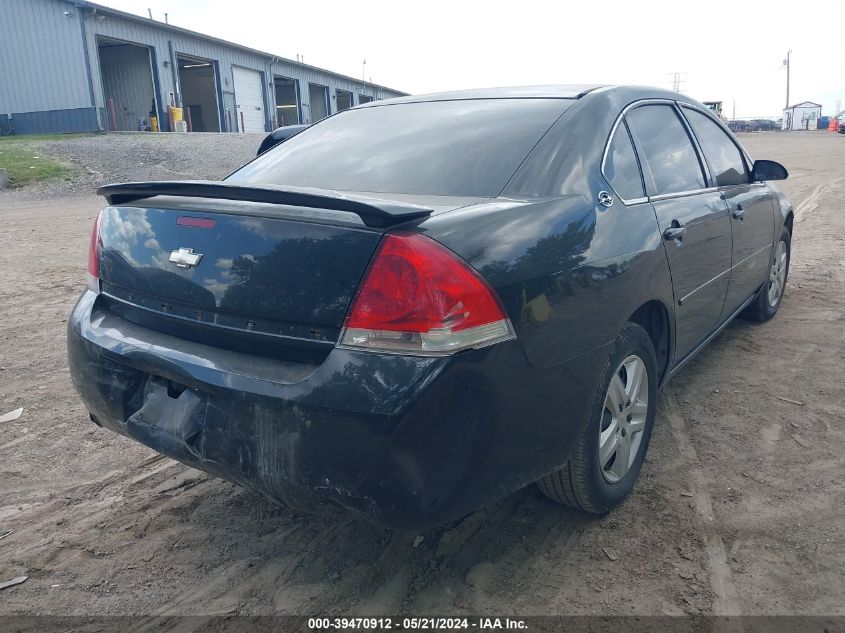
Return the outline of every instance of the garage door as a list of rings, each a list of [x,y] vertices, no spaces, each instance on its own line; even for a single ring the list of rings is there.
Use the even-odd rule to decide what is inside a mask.
[[[243,132],[265,132],[265,118],[261,74],[256,71],[241,68],[233,67],[233,73],[238,129]]]

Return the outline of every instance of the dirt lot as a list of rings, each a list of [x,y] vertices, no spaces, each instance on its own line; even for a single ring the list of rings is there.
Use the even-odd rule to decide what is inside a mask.
[[[21,419],[0,424],[0,527],[16,530],[0,542],[0,581],[28,574],[26,583],[0,592],[0,614],[59,614],[464,614],[490,612],[516,614],[845,614],[845,389],[842,382],[845,324],[845,137],[822,133],[755,134],[742,139],[753,155],[783,161],[792,175],[783,185],[797,210],[792,269],[780,315],[765,325],[735,322],[669,385],[661,398],[653,444],[635,494],[617,511],[597,519],[549,503],[532,486],[443,529],[388,534],[345,514],[329,519],[296,515],[251,493],[166,459],[129,440],[93,426],[71,388],[64,350],[64,323],[83,285],[89,229],[101,201],[90,195],[58,195],[48,189],[0,195],[0,414],[23,406]],[[249,155],[245,141],[222,158],[206,152],[198,176],[218,176]],[[184,176],[193,175],[190,160],[200,150],[181,151],[172,137],[166,141]],[[64,148],[53,153],[75,161],[86,153]],[[132,156],[124,170],[105,174],[118,177],[131,173]],[[103,177],[100,156],[88,166]]]

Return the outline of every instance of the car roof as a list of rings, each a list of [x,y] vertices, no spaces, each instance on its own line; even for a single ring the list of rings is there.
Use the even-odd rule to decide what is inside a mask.
[[[498,99],[560,99],[579,100],[587,96],[596,103],[604,102],[624,105],[634,101],[648,99],[663,99],[704,107],[700,102],[686,95],[661,88],[633,85],[597,84],[565,84],[561,85],[541,85],[487,88],[414,95],[370,102],[356,106],[354,109],[397,104],[418,103],[440,101]]]
[[[357,107],[372,107],[392,104],[422,102],[460,100],[484,99],[523,98],[578,99],[599,88],[606,87],[602,84],[572,84],[568,85],[544,85],[489,88],[454,91],[408,96],[370,102]]]

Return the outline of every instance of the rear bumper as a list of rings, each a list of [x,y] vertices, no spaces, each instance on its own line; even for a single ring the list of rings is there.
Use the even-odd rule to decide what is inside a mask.
[[[181,462],[257,490],[279,502],[306,509],[332,502],[360,512],[379,525],[394,528],[420,528],[452,520],[536,480],[564,464],[581,429],[606,350],[602,347],[551,370],[537,370],[528,365],[520,346],[514,341],[439,359],[390,355],[335,349],[321,365],[306,365],[270,360],[193,343],[137,326],[112,314],[97,301],[97,295],[85,291],[67,324],[70,372],[77,391],[101,425],[135,439]]]

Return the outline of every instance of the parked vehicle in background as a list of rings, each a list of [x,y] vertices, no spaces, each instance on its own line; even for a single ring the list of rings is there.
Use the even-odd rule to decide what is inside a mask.
[[[746,132],[751,131],[751,126],[749,121],[741,120],[732,120],[727,123],[729,130],[735,133]]]
[[[751,119],[747,120],[736,120],[728,121],[727,125],[730,130],[734,132],[748,132],[771,131],[780,130],[780,124],[774,120],[766,119]]]
[[[779,130],[780,126],[773,120],[769,119],[756,119],[751,122],[752,131],[770,131]]]
[[[766,181],[786,178],[786,169],[772,161],[752,161],[725,126],[704,106],[678,93],[631,87],[559,86],[485,90],[407,97],[358,106],[317,123],[221,181],[113,184],[99,189],[109,203],[94,225],[89,258],[89,283],[68,322],[70,376],[94,421],[190,465],[255,489],[278,502],[311,510],[327,503],[352,508],[382,526],[408,528],[442,524],[535,481],[548,497],[592,513],[605,513],[625,499],[637,478],[652,434],[658,389],[739,314],[764,322],[778,312],[787,279],[793,219],[791,204]]]
[[[293,125],[284,126],[277,128],[263,139],[257,152],[257,156],[261,154],[292,137],[310,126],[306,124]]]

